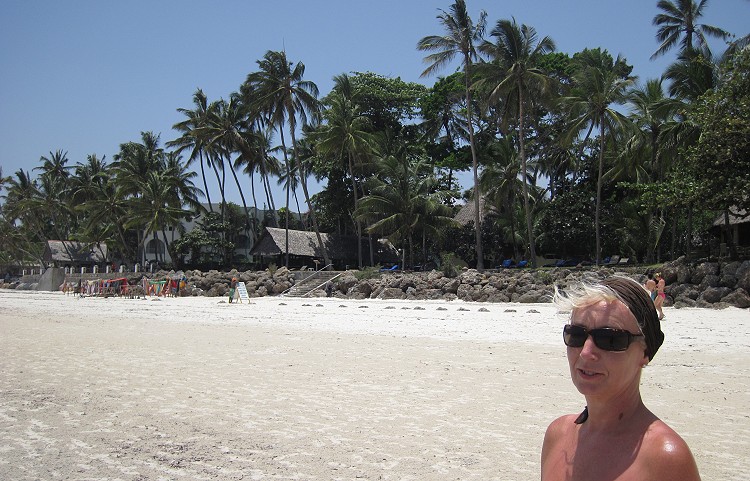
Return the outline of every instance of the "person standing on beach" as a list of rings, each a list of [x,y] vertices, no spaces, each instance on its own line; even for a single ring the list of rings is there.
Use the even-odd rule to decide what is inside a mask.
[[[650,296],[652,301],[655,301],[657,294],[656,287],[656,283],[650,273],[647,282],[646,280],[645,287],[648,292]]]
[[[586,284],[564,293],[556,291],[554,301],[561,310],[570,311],[570,323],[564,326],[563,335],[572,381],[580,393],[584,395],[587,406],[580,415],[573,414],[562,416],[551,423],[545,433],[541,456],[541,481],[572,480],[619,480],[699,481],[700,477],[692,453],[683,439],[644,405],[640,392],[641,371],[653,358],[664,339],[654,304],[643,286],[628,278],[612,277],[600,281]]]
[[[658,271],[654,276],[656,283],[656,296],[654,299],[654,303],[657,310],[659,314],[659,320],[663,320],[665,316],[662,308],[666,298],[665,289],[666,282]]]
[[[237,283],[237,279],[238,278],[234,277],[231,280],[229,290],[229,303],[232,303],[235,295],[235,292]]]

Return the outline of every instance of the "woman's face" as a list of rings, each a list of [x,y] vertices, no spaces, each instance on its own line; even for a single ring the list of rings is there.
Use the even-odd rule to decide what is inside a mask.
[[[582,347],[567,347],[567,354],[572,380],[577,389],[584,395],[605,399],[622,395],[629,390],[639,390],[641,368],[649,361],[645,353],[645,342],[641,336],[633,340],[626,351],[617,352],[600,349],[589,335]],[[633,334],[639,334],[640,330],[635,318],[624,303],[617,300],[596,302],[574,310],[571,317],[571,324],[581,326],[587,329],[603,328],[607,327],[626,330]]]

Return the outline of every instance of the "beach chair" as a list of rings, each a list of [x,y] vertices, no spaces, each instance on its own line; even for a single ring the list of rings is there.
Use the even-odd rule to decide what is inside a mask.
[[[605,258],[605,264],[609,265],[613,265],[618,264],[620,260],[620,256],[616,255],[613,256],[612,255],[608,262],[607,262]]]
[[[519,268],[524,268],[528,266],[528,261],[526,260],[520,260],[517,266]]]
[[[512,259],[505,259],[502,263],[502,267],[505,268],[510,268],[514,267],[514,263]]]
[[[629,258],[625,257],[624,258],[620,258],[618,262],[618,265],[624,265],[629,264]]]
[[[393,265],[392,267],[388,268],[381,268],[380,271],[394,271],[398,270],[399,265]]]

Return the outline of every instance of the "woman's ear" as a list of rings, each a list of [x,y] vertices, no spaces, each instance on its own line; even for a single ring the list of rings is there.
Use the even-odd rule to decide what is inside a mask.
[[[641,363],[641,367],[644,368],[647,366],[650,361],[650,359],[644,350],[644,355]]]

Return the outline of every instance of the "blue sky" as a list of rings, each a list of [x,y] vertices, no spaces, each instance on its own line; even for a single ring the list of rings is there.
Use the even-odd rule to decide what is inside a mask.
[[[67,151],[71,166],[94,153],[110,161],[121,143],[140,140],[140,131],[160,132],[163,143],[176,137],[170,126],[183,119],[176,108],[192,108],[192,93],[200,87],[212,101],[236,91],[267,50],[286,50],[289,60],[306,64],[305,78],[318,84],[322,97],[330,91],[333,76],[344,72],[367,71],[432,85],[437,77],[422,78],[424,52],[416,51],[416,42],[424,36],[443,33],[436,17],[441,9],[448,9],[453,0],[318,0],[232,1],[160,0],[98,1],[90,0],[0,0],[0,164],[4,176],[38,166],[40,157],[58,149]],[[653,62],[648,59],[658,46],[652,20],[657,11],[656,0],[466,0],[471,17],[477,20],[480,10],[487,11],[490,30],[497,20],[511,18],[534,27],[541,36],[551,36],[559,51],[572,54],[585,48],[601,47],[626,57],[641,80],[658,77],[674,58],[674,52]],[[702,21],[738,35],[748,34],[749,0],[711,0]],[[229,193],[230,200],[239,201],[237,194]],[[439,74],[452,74],[454,66]],[[283,197],[276,193],[277,205]]]

